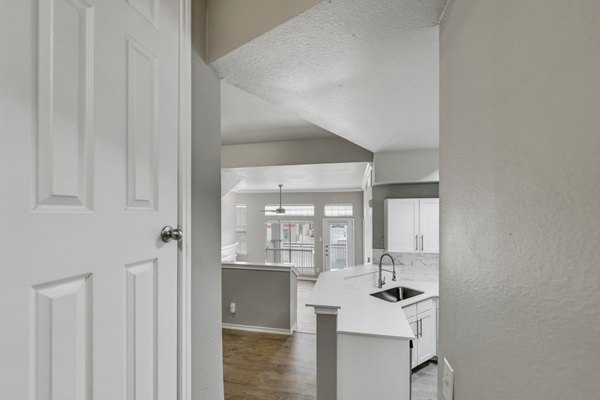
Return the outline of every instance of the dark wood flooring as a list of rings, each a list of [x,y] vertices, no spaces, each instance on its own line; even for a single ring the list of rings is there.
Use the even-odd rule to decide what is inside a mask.
[[[239,331],[223,329],[223,355],[225,400],[316,400],[316,334],[294,332],[292,336]]]

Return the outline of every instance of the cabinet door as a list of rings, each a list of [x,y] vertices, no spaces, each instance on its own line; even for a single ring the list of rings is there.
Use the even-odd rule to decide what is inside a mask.
[[[419,226],[420,230],[419,245],[419,251],[426,253],[439,253],[439,199],[435,198],[436,199],[421,199],[419,206]]]
[[[436,350],[436,337],[435,314],[433,309],[426,312],[418,314],[417,318],[417,322],[420,326],[420,334],[417,342],[417,364],[420,364],[434,357]]]
[[[385,239],[385,246],[388,251],[395,252],[419,252],[418,236],[419,210],[419,199],[387,199],[385,202],[385,230],[386,234]]]
[[[416,316],[412,316],[414,317],[407,318],[408,323],[412,330],[414,335],[415,335],[415,339],[413,340],[413,344],[411,362],[411,368],[415,368],[418,364],[418,352],[417,350],[419,337],[418,339],[418,332],[417,321]]]

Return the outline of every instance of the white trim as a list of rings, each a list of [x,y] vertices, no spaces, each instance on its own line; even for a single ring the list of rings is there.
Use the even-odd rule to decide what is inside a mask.
[[[371,163],[367,163],[367,165],[365,168],[365,170],[361,187],[362,188],[361,190],[363,191],[368,189],[368,186],[370,178],[372,178],[372,172],[373,169]],[[371,187],[372,185],[372,179],[371,180]]]
[[[360,192],[364,189],[360,188],[344,188],[340,189],[285,189],[285,193],[339,193],[356,192]],[[232,190],[233,192],[241,194],[256,194],[279,193],[279,190],[242,190]]]
[[[243,325],[234,324],[222,323],[222,328],[227,329],[245,331],[263,333],[267,333],[285,335],[292,335],[295,329],[295,325],[290,329],[289,329],[262,327]]]
[[[425,184],[432,184],[434,183],[439,184],[439,180],[435,180],[431,181],[413,181],[397,182],[393,181],[373,182],[372,186],[375,187],[387,185],[404,185]]]
[[[184,235],[178,246],[178,343],[177,400],[192,400],[191,369],[191,212],[191,71],[191,0],[179,0],[179,101],[178,154],[178,224],[184,231]]]
[[[315,314],[333,315],[337,315],[340,307],[328,307],[316,306],[312,306],[313,308],[314,307]],[[307,304],[307,306],[311,306],[310,305]]]

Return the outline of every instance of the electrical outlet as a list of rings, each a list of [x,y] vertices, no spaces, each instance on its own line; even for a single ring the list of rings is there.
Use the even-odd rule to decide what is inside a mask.
[[[453,400],[454,371],[445,357],[444,360],[442,380],[442,400]]]
[[[231,302],[230,305],[230,314],[235,314],[236,312],[236,304],[235,302]]]

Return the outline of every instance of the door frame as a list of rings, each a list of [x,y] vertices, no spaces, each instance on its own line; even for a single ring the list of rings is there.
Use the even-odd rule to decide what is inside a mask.
[[[179,79],[178,154],[178,224],[184,231],[183,239],[178,243],[178,319],[177,336],[178,340],[177,351],[177,400],[192,400],[191,383],[191,223],[191,164],[192,160],[191,147],[192,132],[191,125],[191,102],[192,98],[191,55],[192,44],[191,29],[191,0],[179,0]]]
[[[348,266],[355,264],[355,249],[356,243],[354,218],[344,217],[339,217],[335,218],[324,218],[323,221],[323,272],[330,271],[329,265],[328,265],[325,252],[326,239],[325,238],[329,236],[327,232],[327,227],[328,223],[333,222],[344,222],[348,223],[349,229],[349,235],[352,239],[352,245],[348,247]]]

